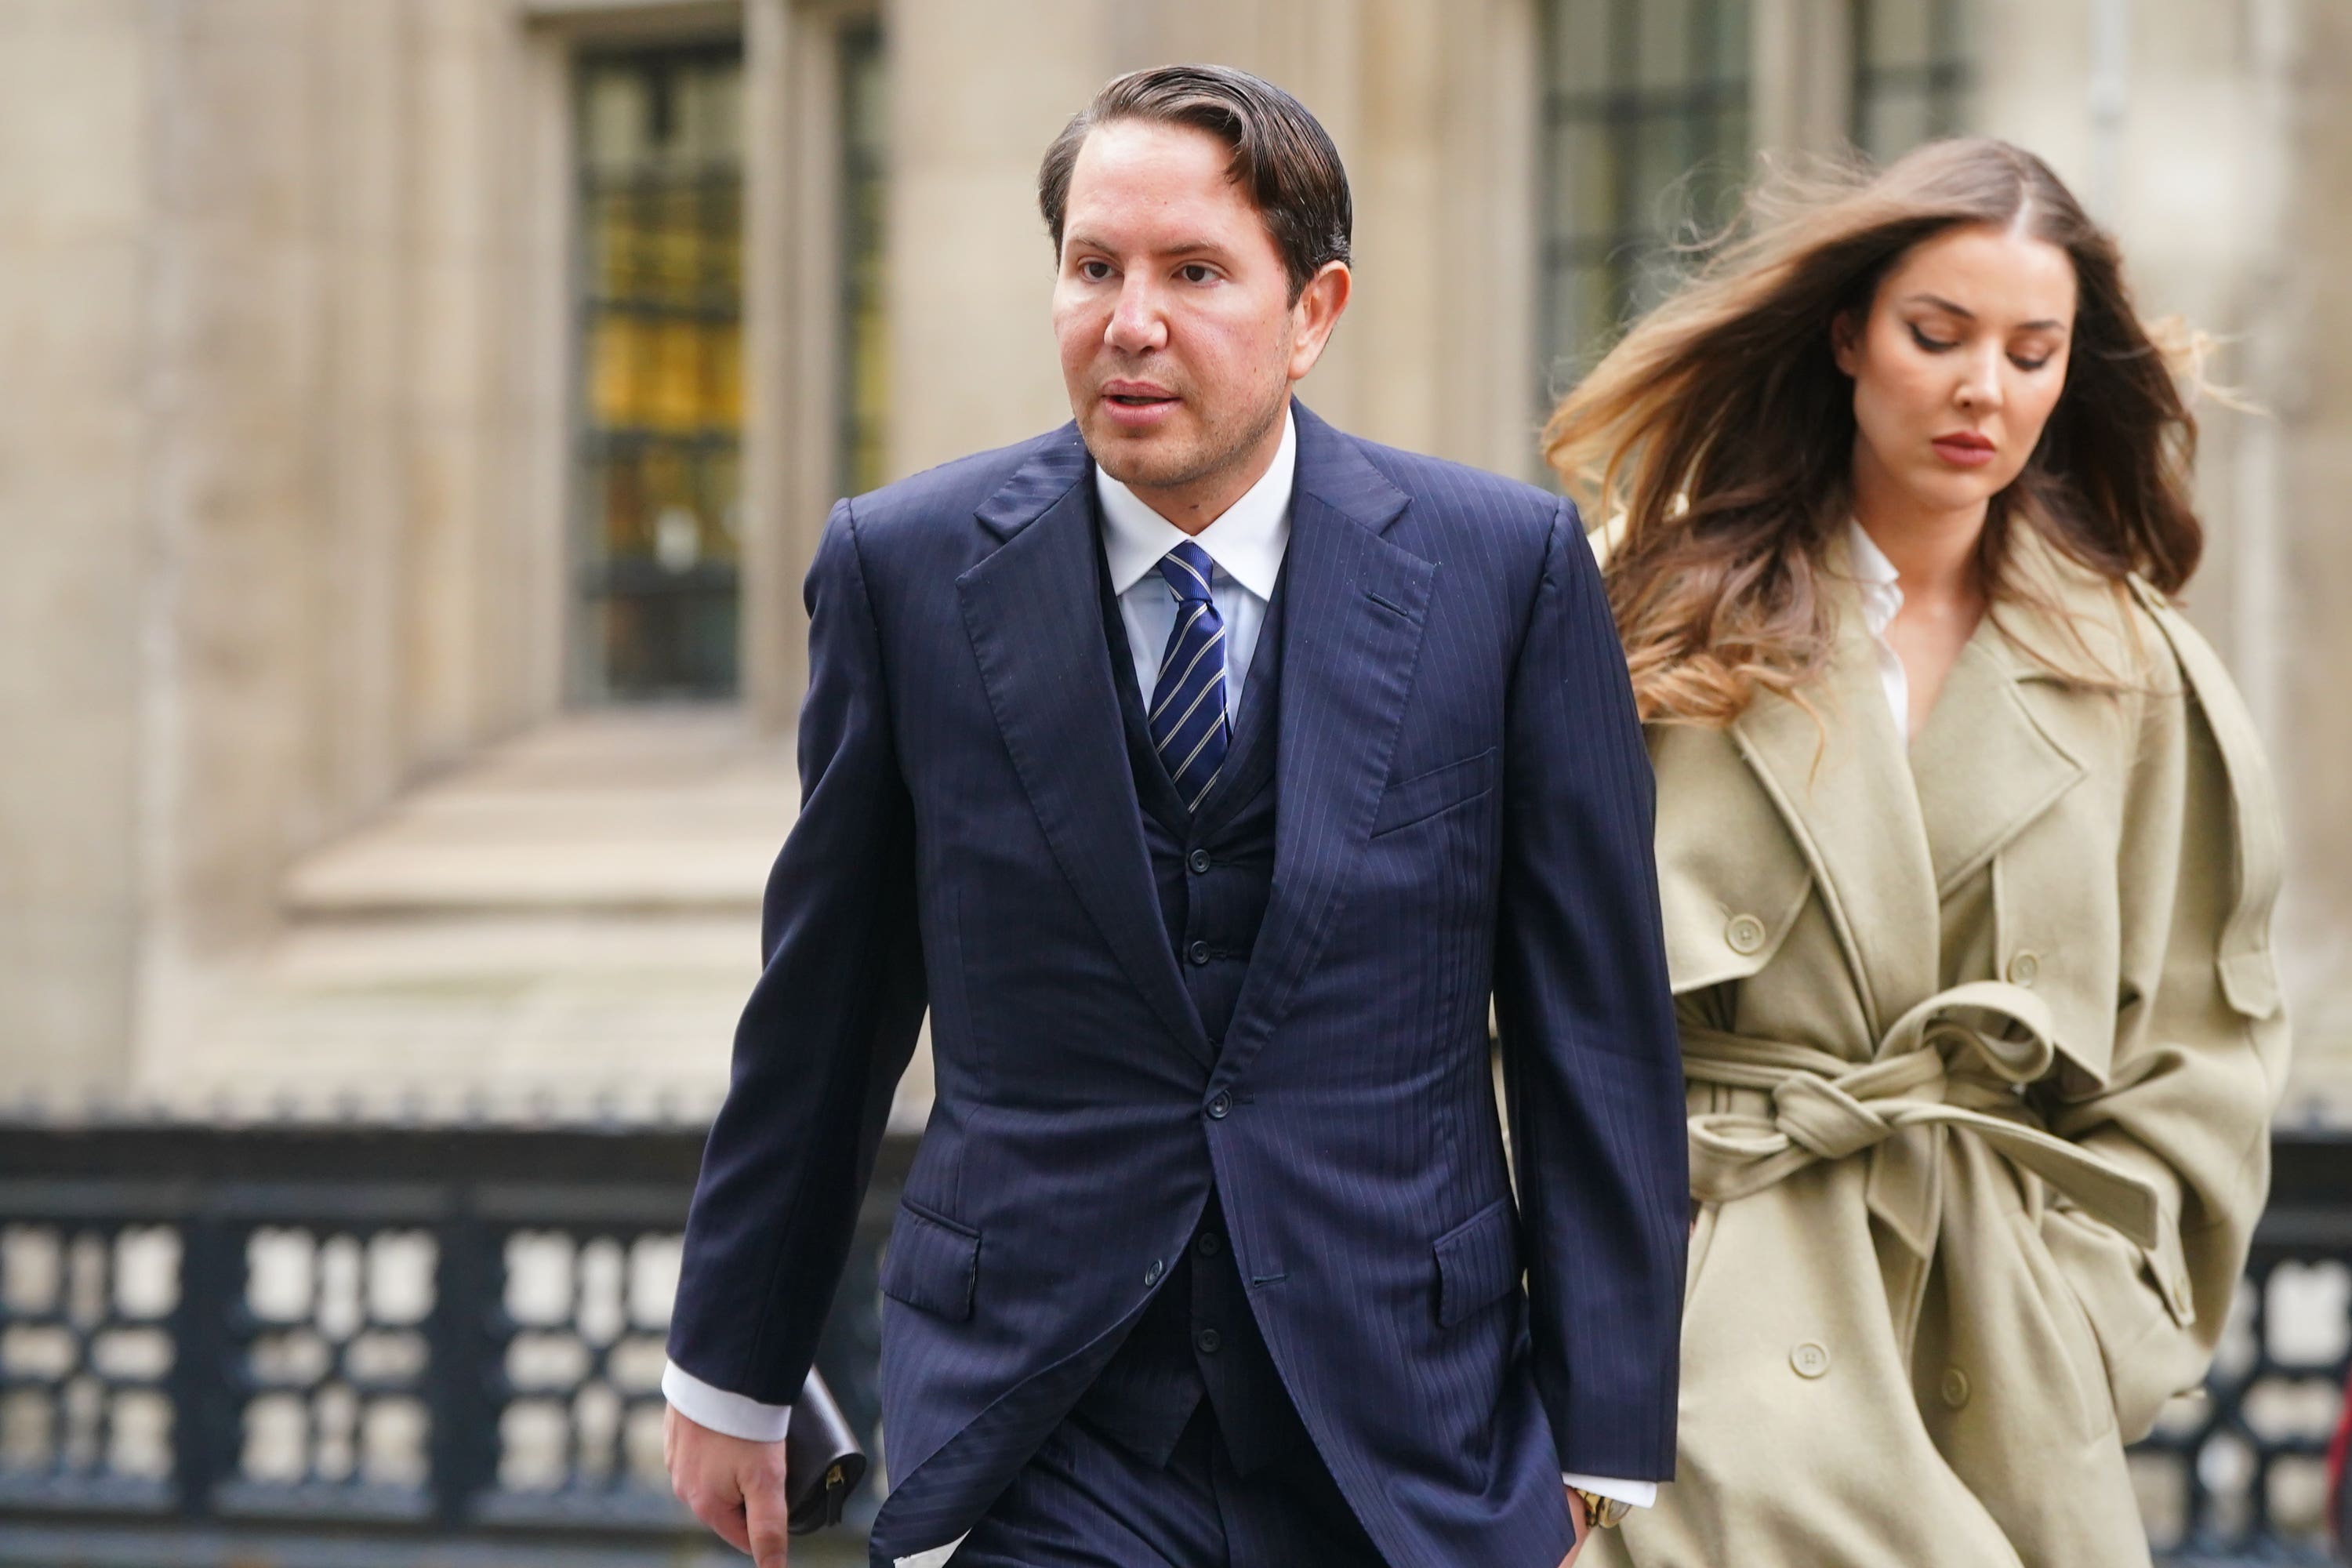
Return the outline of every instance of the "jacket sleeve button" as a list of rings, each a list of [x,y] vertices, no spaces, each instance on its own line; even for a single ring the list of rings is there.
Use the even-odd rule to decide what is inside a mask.
[[[1751,955],[1762,950],[1767,937],[1767,929],[1760,920],[1750,914],[1741,913],[1734,916],[1727,925],[1726,941],[1734,951],[1742,955]]]

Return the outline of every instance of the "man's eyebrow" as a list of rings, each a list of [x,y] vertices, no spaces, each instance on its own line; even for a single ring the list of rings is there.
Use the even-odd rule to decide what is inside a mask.
[[[1223,243],[1203,237],[1187,239],[1158,249],[1154,254],[1171,257],[1207,254],[1223,256],[1225,247]],[[1115,253],[1116,247],[1092,235],[1073,231],[1066,237],[1066,248],[1083,248]]]
[[[1934,294],[1923,292],[1907,297],[1906,302],[1917,302],[1924,303],[1968,321],[1976,321],[1975,313],[1957,303]],[[2066,323],[2054,319],[2042,319],[2020,324],[2019,331],[2063,330]]]

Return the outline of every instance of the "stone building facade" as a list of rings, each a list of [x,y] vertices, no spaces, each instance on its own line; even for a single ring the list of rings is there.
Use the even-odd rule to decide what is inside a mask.
[[[2352,449],[2352,282],[2333,264],[2352,205],[2352,15],[2323,0],[0,0],[0,1097],[68,1108],[122,1095],[254,1112],[394,1090],[419,1109],[555,1105],[657,1085],[675,1114],[698,1114],[722,1082],[726,1021],[752,972],[759,877],[793,810],[788,731],[804,672],[797,584],[831,497],[1067,417],[1045,321],[1052,267],[1032,195],[1037,155],[1066,116],[1116,71],[1184,57],[1241,64],[1298,91],[1340,143],[1358,196],[1358,301],[1305,396],[1349,429],[1534,479],[1545,396],[1665,274],[1677,226],[1717,216],[1753,157],[1984,130],[2043,152],[2122,235],[2145,308],[2184,313],[2225,341],[2215,371],[2248,407],[2208,405],[2200,481],[2213,546],[2191,605],[2238,673],[2273,750],[2296,855],[2281,941],[2304,1038],[2299,1096],[2352,1101],[2352,826],[2335,773],[2352,766],[2352,708],[2327,694],[2352,649],[2352,546],[2333,515]]]

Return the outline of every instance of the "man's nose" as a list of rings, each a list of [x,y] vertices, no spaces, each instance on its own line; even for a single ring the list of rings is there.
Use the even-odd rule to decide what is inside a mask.
[[[1166,321],[1157,289],[1147,279],[1130,278],[1124,282],[1106,330],[1105,340],[1108,345],[1126,353],[1140,353],[1164,347],[1167,341]]]

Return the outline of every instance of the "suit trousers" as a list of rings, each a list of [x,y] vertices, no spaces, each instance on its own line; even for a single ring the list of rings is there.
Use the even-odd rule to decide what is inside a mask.
[[[1382,1568],[1383,1561],[1311,1446],[1290,1460],[1245,1478],[1236,1472],[1210,1404],[1202,1402],[1165,1467],[1159,1467],[1097,1432],[1081,1416],[1071,1415],[1052,1432],[952,1555],[949,1568]]]

